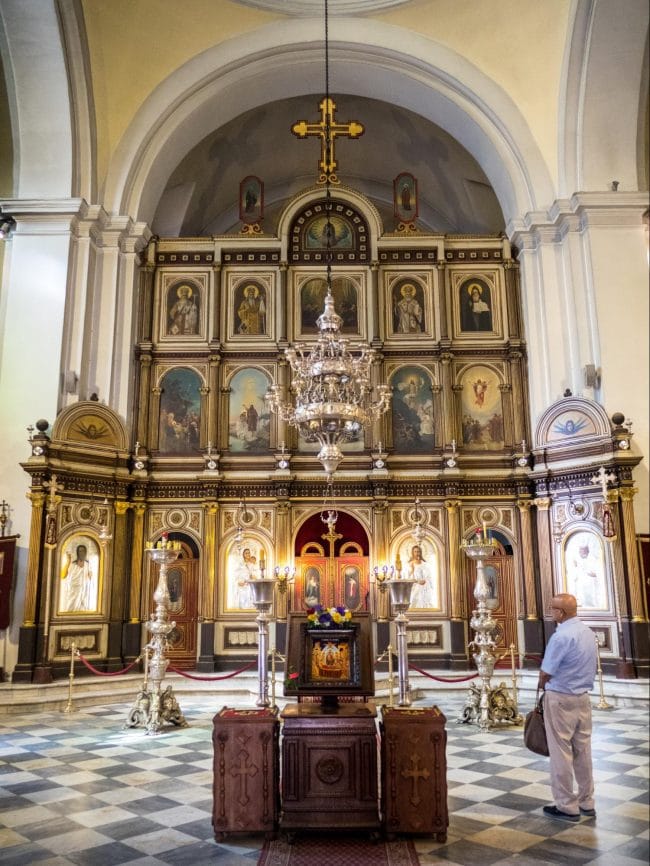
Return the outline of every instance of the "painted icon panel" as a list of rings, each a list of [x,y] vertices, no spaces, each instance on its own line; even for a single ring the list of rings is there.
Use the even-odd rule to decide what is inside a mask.
[[[200,376],[191,369],[180,367],[168,371],[161,380],[160,416],[159,421],[159,449],[162,454],[179,454],[190,455],[198,451],[200,443],[200,390],[202,383]]]
[[[434,448],[433,388],[430,374],[422,367],[409,365],[398,369],[393,376],[390,383],[393,389],[392,404],[392,418],[393,448],[396,453],[428,453]]]
[[[247,367],[240,370],[230,380],[229,429],[229,448],[234,453],[264,453],[270,448],[270,417],[264,398],[268,390],[270,382],[266,375],[259,369]]]
[[[477,365],[467,369],[462,378],[462,439],[464,447],[477,450],[496,450],[504,447],[504,428],[501,395],[499,388],[500,381],[495,371],[487,366]]]
[[[86,534],[76,533],[66,541],[60,552],[59,573],[58,614],[70,614],[96,612],[99,607],[100,573],[101,559],[99,546],[94,538]]]

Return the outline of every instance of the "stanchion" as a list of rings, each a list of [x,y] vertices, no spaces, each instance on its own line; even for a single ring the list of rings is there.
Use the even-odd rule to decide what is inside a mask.
[[[518,690],[517,686],[516,663],[515,644],[511,643],[509,648],[511,661],[512,685],[511,687],[512,691],[512,697],[515,711],[518,715]]]
[[[70,669],[68,677],[69,679],[68,700],[63,712],[66,713],[72,713],[74,710],[72,699],[74,675],[74,660],[76,652],[76,645],[72,641],[71,648]]]
[[[389,696],[389,707],[393,708],[394,704],[393,694],[394,688],[394,679],[393,656],[393,651],[394,649],[390,643],[387,648],[388,656],[388,674]]]
[[[603,676],[600,654],[600,644],[597,636],[595,636],[595,640],[597,649],[597,671],[599,683],[600,699],[598,703],[593,706],[597,709],[604,710],[613,708],[613,706],[606,701],[604,693]]]
[[[276,658],[285,663],[285,658],[275,647],[270,650],[271,662],[271,706],[276,708]]]

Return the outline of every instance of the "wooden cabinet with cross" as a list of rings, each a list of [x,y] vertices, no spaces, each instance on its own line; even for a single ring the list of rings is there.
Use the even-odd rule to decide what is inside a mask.
[[[381,736],[382,776],[382,807],[385,833],[389,836],[399,833],[435,834],[437,841],[443,842],[447,839],[448,815],[446,771],[446,742],[445,717],[436,706],[409,709],[382,707]]]

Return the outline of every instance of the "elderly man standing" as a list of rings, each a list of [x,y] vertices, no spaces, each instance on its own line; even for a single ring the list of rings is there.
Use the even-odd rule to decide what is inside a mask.
[[[545,690],[544,715],[550,761],[551,788],[556,805],[543,807],[545,815],[570,822],[578,822],[581,815],[595,817],[591,743],[592,727],[590,693],[593,687],[597,668],[597,651],[593,632],[578,618],[576,597],[569,594],[560,594],[552,598],[551,607],[557,627],[547,646],[541,668],[538,686]],[[578,791],[574,794],[574,774]]]

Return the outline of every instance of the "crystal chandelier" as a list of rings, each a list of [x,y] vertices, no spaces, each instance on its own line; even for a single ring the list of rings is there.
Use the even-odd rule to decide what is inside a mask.
[[[388,385],[377,385],[374,389],[371,380],[371,368],[376,359],[376,352],[365,343],[350,341],[341,335],[342,318],[336,313],[332,291],[331,264],[332,257],[331,240],[334,234],[330,220],[332,211],[330,174],[325,172],[326,196],[326,292],[323,312],[316,321],[318,337],[314,346],[300,343],[286,349],[285,354],[291,370],[291,389],[294,401],[283,401],[279,384],[272,385],[266,395],[267,406],[284,421],[297,428],[304,441],[320,443],[318,457],[330,479],[342,459],[341,444],[358,440],[366,426],[378,419],[388,409],[390,390]],[[325,68],[326,102],[330,100],[329,89],[328,7],[325,0]],[[326,166],[332,162],[332,143],[331,115],[326,115],[324,144]]]

